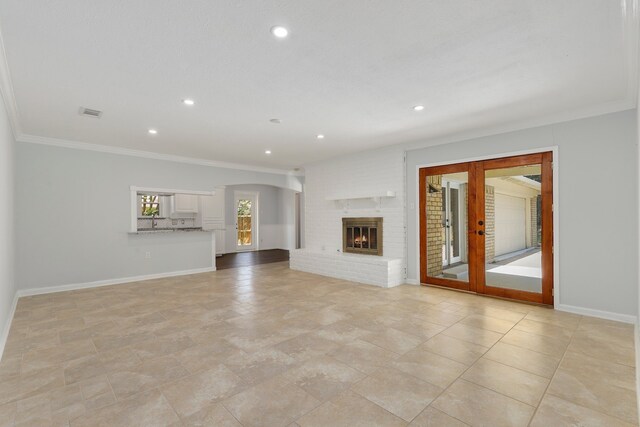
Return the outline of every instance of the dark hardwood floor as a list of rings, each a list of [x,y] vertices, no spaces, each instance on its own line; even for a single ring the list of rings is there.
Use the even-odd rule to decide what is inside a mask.
[[[219,270],[232,268],[277,262],[288,261],[289,259],[289,250],[273,249],[271,250],[264,250],[247,252],[231,253],[216,258],[216,269]]]

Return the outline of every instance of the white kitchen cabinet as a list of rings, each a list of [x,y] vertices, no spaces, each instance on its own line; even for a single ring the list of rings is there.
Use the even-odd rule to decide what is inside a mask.
[[[224,189],[220,190],[216,188],[216,194],[212,196],[200,196],[200,213],[202,217],[203,228],[206,224],[213,225],[217,226],[208,228],[224,228]]]
[[[174,201],[174,207],[173,212],[178,213],[198,213],[198,206],[199,196],[195,195],[185,194],[175,194]]]
[[[224,221],[224,187],[215,188],[215,194],[212,196],[200,196],[200,215],[198,215],[199,222],[204,230],[224,230],[225,226]],[[223,239],[217,239],[216,244],[217,248],[216,253],[220,247],[224,250]]]

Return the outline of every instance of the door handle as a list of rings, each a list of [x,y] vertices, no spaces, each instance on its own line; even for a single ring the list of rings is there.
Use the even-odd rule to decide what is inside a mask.
[[[483,235],[486,233],[482,230],[479,230],[478,233],[478,235],[482,236]]]

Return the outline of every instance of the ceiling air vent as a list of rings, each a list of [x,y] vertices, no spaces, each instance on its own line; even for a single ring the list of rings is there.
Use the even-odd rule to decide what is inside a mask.
[[[102,115],[102,111],[97,110],[83,107],[81,107],[80,110],[80,115],[87,116],[87,117],[100,118]]]

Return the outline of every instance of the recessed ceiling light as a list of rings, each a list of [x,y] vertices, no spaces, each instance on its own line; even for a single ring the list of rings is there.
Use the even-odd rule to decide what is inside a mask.
[[[422,105],[417,105],[413,107],[414,111],[420,111],[424,110],[425,107]]]
[[[288,35],[288,31],[285,27],[279,26],[275,26],[271,28],[271,32],[275,37],[280,38],[286,38]]]
[[[195,104],[194,100],[190,99],[184,99],[182,100],[183,104],[190,106],[194,105]]]
[[[152,135],[155,135],[159,132],[155,129],[150,129],[149,128],[148,133]]]
[[[274,119],[270,119],[271,124],[272,123],[279,124],[281,123],[281,120],[276,118],[272,118]]]
[[[326,137],[322,134],[318,134],[317,137],[317,139],[323,139]]]
[[[265,150],[265,154],[268,155],[272,154],[271,153],[271,151],[269,150]]]

